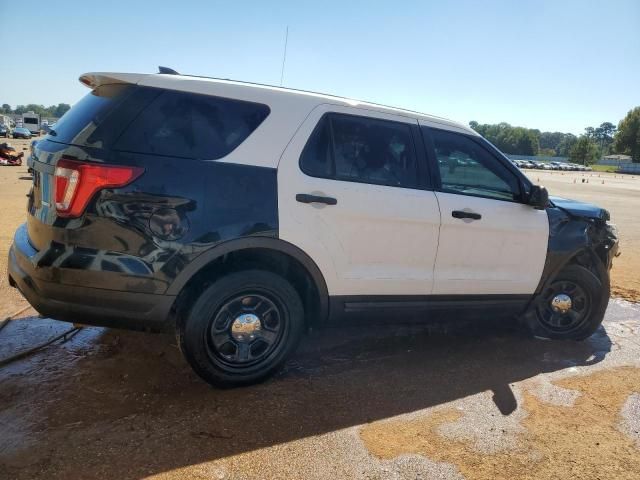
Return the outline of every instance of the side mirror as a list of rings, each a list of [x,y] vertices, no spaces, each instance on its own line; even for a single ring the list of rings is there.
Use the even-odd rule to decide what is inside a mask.
[[[545,187],[537,185],[533,185],[530,192],[528,204],[539,210],[544,210],[548,206],[549,202],[549,197],[547,189]]]

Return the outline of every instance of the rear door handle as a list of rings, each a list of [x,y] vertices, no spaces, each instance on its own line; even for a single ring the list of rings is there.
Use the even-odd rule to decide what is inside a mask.
[[[483,217],[479,214],[474,212],[463,211],[459,210],[456,210],[451,213],[452,217],[460,219],[466,219],[479,220]]]
[[[306,194],[300,193],[296,195],[296,201],[303,203],[322,203],[328,205],[336,205],[338,200],[332,197],[312,195],[313,194]]]

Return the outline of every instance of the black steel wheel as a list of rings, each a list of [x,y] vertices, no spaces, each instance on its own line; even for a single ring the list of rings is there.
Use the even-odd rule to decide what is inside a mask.
[[[536,336],[545,338],[583,340],[592,335],[600,325],[604,317],[609,297],[609,287],[608,276],[601,281],[588,269],[578,265],[570,265],[561,271],[543,290],[534,303],[533,314],[533,321],[528,323],[530,330]]]
[[[304,320],[303,306],[298,294],[287,280],[271,272],[256,270],[246,270],[226,275],[204,290],[186,315],[177,325],[177,334],[180,347],[191,366],[203,379],[215,386],[226,387],[245,385],[261,381],[277,370],[295,349],[303,332]]]
[[[269,292],[253,291],[231,297],[218,311],[210,322],[207,338],[207,347],[209,355],[232,367],[243,367],[260,362],[270,354],[277,346],[281,339],[287,320],[284,316],[285,309],[277,300],[270,298]]]
[[[580,328],[588,319],[590,315],[592,302],[591,297],[582,286],[572,281],[566,280],[559,280],[550,284],[543,293],[537,308],[539,320],[544,327],[551,331],[562,333],[567,333]]]

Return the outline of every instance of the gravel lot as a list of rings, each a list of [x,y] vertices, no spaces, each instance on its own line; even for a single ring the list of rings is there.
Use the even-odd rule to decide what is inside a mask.
[[[587,343],[534,341],[486,322],[471,328],[467,325],[348,328],[313,332],[281,374],[259,386],[223,391],[212,389],[198,379],[184,362],[172,337],[87,327],[65,343],[58,343],[31,357],[0,368],[0,478],[166,479],[363,478],[377,479],[478,478],[639,478],[640,454],[640,305],[620,299],[611,302],[603,327]],[[621,231],[623,254],[616,262],[613,279],[615,295],[638,301],[640,256],[640,179],[610,175],[534,172],[529,175],[548,187],[553,194],[592,201],[609,208]],[[6,254],[13,231],[24,218],[25,194],[30,186],[25,167],[0,167],[0,198],[3,208],[0,224],[0,315],[10,314],[26,304],[6,283]],[[37,318],[29,311],[0,331],[0,359],[69,328],[68,324]]]

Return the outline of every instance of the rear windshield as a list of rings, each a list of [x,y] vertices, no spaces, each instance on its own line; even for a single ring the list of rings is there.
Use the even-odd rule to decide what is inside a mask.
[[[121,103],[133,90],[134,86],[126,84],[115,84],[99,86],[84,97],[59,119],[54,128],[54,132],[50,134],[50,139],[57,142],[81,145],[87,145],[99,147],[104,147],[101,137],[96,131],[104,121],[115,106]]]
[[[33,124],[37,124],[38,122],[37,118],[24,118],[24,123]]]

